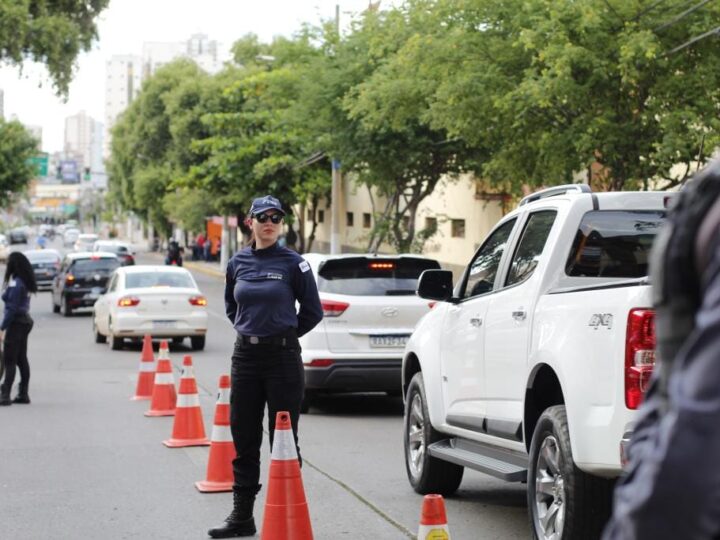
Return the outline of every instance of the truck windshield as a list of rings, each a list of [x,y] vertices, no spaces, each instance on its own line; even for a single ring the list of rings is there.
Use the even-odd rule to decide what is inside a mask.
[[[647,276],[650,250],[654,239],[664,221],[665,211],[624,211],[592,211],[585,214],[573,242],[566,265],[566,275],[577,277],[594,277],[635,278]]]

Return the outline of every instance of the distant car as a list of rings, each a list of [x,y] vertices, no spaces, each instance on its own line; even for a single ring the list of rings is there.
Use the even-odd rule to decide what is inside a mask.
[[[66,228],[63,233],[63,243],[65,247],[72,246],[77,240],[80,234],[79,230],[75,228]]]
[[[96,300],[106,291],[108,280],[113,271],[121,265],[119,260],[113,253],[93,252],[81,252],[67,254],[61,265],[60,269],[52,284],[52,298],[53,312],[62,314],[69,317],[75,309],[93,306]]]
[[[93,251],[99,251],[115,253],[120,260],[122,266],[130,266],[135,264],[134,253],[132,250],[130,245],[124,242],[113,240],[97,240],[93,246]]]
[[[356,254],[330,255],[310,253],[303,256],[310,265],[317,281],[324,317],[320,324],[300,339],[305,375],[305,398],[302,408],[305,413],[313,398],[319,393],[360,392],[386,392],[392,395],[401,395],[401,368],[403,349],[416,324],[422,316],[429,312],[433,304],[414,295],[417,281],[422,272],[429,269],[440,269],[440,264],[435,260],[418,256],[404,255],[388,256]]]
[[[0,234],[0,261],[6,262],[10,251],[9,246],[7,238],[4,234]]]
[[[185,337],[189,337],[193,350],[202,350],[205,344],[208,321],[206,297],[202,294],[189,271],[178,267],[140,265],[118,268],[112,276],[107,293],[99,298],[93,309],[93,329],[96,343],[103,343],[109,339],[113,350],[122,349],[124,338],[140,338],[148,333],[155,338],[172,338],[174,343],[182,342]]]
[[[74,244],[73,249],[77,252],[92,251],[95,243],[100,237],[96,234],[79,234]]]
[[[10,230],[8,236],[10,244],[28,243],[28,235],[27,230],[23,227],[18,227]]]
[[[41,249],[37,250],[28,250],[23,253],[30,262],[33,268],[37,284],[39,290],[48,290],[52,288],[52,283],[59,270],[62,257],[58,251],[53,249]]]
[[[38,228],[38,235],[53,239],[55,235],[55,230],[53,226],[49,224],[40,224]]]

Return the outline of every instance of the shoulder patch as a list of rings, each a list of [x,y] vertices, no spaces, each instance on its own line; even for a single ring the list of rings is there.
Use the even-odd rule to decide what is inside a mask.
[[[308,262],[304,260],[302,260],[299,264],[299,266],[300,270],[304,273],[310,270],[310,266]]]

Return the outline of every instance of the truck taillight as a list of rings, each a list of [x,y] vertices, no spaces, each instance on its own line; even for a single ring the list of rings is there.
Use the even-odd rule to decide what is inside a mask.
[[[140,298],[133,296],[124,296],[119,299],[117,305],[120,307],[132,307],[137,306],[140,302]]]
[[[654,322],[655,314],[653,310],[647,309],[632,309],[628,316],[625,358],[625,402],[628,409],[637,409],[641,402],[648,385],[655,363],[655,326]]]
[[[321,303],[323,311],[325,317],[337,317],[341,315],[348,308],[350,304],[343,302],[327,300],[322,300]]]

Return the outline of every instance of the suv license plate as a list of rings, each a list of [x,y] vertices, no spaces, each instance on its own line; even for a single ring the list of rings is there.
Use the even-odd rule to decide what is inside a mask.
[[[400,348],[404,347],[409,339],[409,335],[372,335],[370,338],[370,346],[373,347]]]

